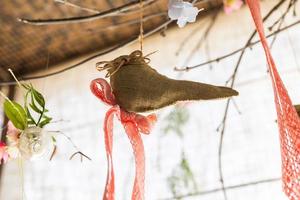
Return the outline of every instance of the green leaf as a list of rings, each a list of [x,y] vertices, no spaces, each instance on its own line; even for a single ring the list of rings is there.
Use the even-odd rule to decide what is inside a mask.
[[[35,125],[35,122],[31,121],[33,120],[28,120],[28,124],[31,125]]]
[[[28,123],[31,124],[37,125],[36,124],[36,123],[29,110],[27,106],[25,106],[25,110],[27,114]]]
[[[26,129],[28,124],[27,123],[27,116],[26,112],[22,106],[16,102],[6,100],[4,103],[4,111],[6,115],[9,119],[14,125],[17,128],[21,130],[22,130]]]
[[[48,117],[45,117],[47,118],[43,118],[45,119],[41,121],[38,125],[39,127],[43,128],[43,127],[51,122],[52,118]]]
[[[29,104],[30,108],[36,112],[38,113],[42,113],[43,111],[38,108],[37,108],[36,104],[32,101],[32,104]]]
[[[35,100],[37,101],[40,106],[44,108],[45,106],[45,100],[42,94],[40,93],[32,87],[31,89],[32,93],[32,96],[33,94]]]
[[[33,107],[34,105],[35,110],[39,110],[40,111],[35,111],[39,113],[43,111],[41,110],[44,109],[44,106],[40,106],[39,107],[41,107],[41,109],[39,108],[38,107],[38,105],[36,105],[35,101],[37,101],[35,98],[34,93],[33,95],[32,89],[30,93],[31,99],[31,103]]]

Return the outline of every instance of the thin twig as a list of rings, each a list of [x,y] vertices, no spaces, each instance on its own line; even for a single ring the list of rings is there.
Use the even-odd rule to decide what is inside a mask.
[[[283,22],[286,16],[289,12],[290,10],[297,1],[298,0],[291,0],[289,3],[289,4],[285,12],[268,28],[270,31],[279,23],[282,23],[282,20]]]
[[[49,159],[49,161],[53,161],[52,160],[54,157],[57,151],[57,146],[55,145],[54,144],[52,153]]]
[[[96,30],[90,29],[88,29],[86,30],[92,33],[98,33],[104,30],[114,29],[116,28],[120,28],[124,26],[127,26],[140,23],[141,21],[140,19],[133,19],[135,20],[130,20],[114,24],[108,26],[98,27],[97,26]],[[167,13],[165,12],[158,12],[160,13],[156,13],[144,16],[142,21],[144,22],[145,22],[149,20],[157,17],[161,17],[163,16],[167,17]]]
[[[88,12],[96,14],[101,13],[101,11],[94,9],[87,8],[70,2],[66,0],[53,0],[55,1],[63,4],[67,6],[73,7],[77,9],[83,10]],[[136,9],[132,8],[134,9],[130,9],[126,11],[115,14],[114,16],[121,16],[131,14],[138,12],[140,12],[139,9],[135,8]],[[144,8],[145,8],[151,5],[157,1],[159,0],[153,0],[151,1],[145,1],[144,4]]]
[[[9,68],[8,70],[9,72],[12,76],[19,87],[22,88],[22,86],[18,79],[16,77],[12,70]]]
[[[200,24],[190,32],[187,36],[188,37],[183,38],[179,45],[178,44],[178,49],[176,50],[175,55],[178,56],[188,42],[188,41],[192,39],[195,34],[199,33],[199,30],[203,28],[203,24],[202,23],[198,23]],[[202,22],[206,22],[206,20],[202,20]]]
[[[64,5],[68,6],[81,10],[96,14],[100,13],[100,11],[93,9],[84,7],[70,2],[66,0],[54,0],[55,2],[60,3]]]
[[[19,78],[19,81],[23,81],[39,79],[56,75],[60,74],[80,66],[85,63],[101,56],[116,50],[122,47],[135,43],[137,40],[137,36],[135,36],[119,44],[113,46],[87,58],[82,60],[77,63],[67,67],[54,72],[49,73],[41,75],[24,77],[25,78]],[[163,29],[173,22],[173,20],[167,20],[160,25],[149,31],[145,34],[144,33],[144,38],[145,38]],[[0,82],[0,86],[14,85],[17,83],[14,81],[2,81],[4,82]]]
[[[257,41],[249,43],[249,45],[243,47],[233,51],[229,53],[219,57],[204,62],[193,66],[184,67],[178,68],[180,67],[175,67],[174,70],[177,71],[188,71],[197,68],[201,68],[199,67],[205,66],[211,63],[220,62],[220,61],[230,57],[238,53],[243,51],[248,48],[250,48],[260,43],[260,40],[257,40]],[[277,30],[270,34],[265,37],[269,38],[288,29],[300,24],[300,20],[293,23],[278,30]]]
[[[224,182],[223,171],[222,152],[223,148],[226,125],[230,102],[231,99],[227,99],[224,115],[221,123],[222,125],[222,129],[220,135],[219,145],[218,152],[218,162],[219,176],[221,184],[221,188],[224,196],[224,199],[227,200],[227,195],[225,186]],[[230,87],[233,88],[235,83],[237,74],[243,57],[246,49],[247,48],[245,48],[241,52],[230,79],[231,81]],[[286,0],[282,0],[276,4],[268,13],[263,19],[263,23],[264,22],[281,6],[285,1]],[[247,41],[244,47],[248,47],[251,42],[255,35],[256,35],[257,31],[255,30]]]
[[[32,19],[18,18],[18,21],[28,24],[35,25],[46,25],[63,24],[76,23],[87,22],[104,18],[109,17],[115,16],[119,14],[138,7],[140,6],[140,1],[138,0],[136,1],[130,2],[121,6],[105,11],[95,14],[86,16],[72,17],[67,18],[49,19]],[[152,2],[157,0],[149,0],[147,1],[148,5],[151,1]]]
[[[133,43],[136,42],[136,38],[132,38],[132,39],[126,41],[118,45],[113,46],[105,50],[99,52],[99,53],[85,59],[75,64],[60,70],[56,71],[57,72],[48,73],[36,76],[29,76],[21,78],[19,78],[19,82],[31,80],[40,79],[57,75],[63,73],[72,69],[78,67],[84,63],[85,63],[101,56],[111,52],[125,46]],[[260,43],[259,39],[256,41],[251,43],[245,47],[240,48],[232,52],[205,62],[196,65],[183,68],[179,68],[175,67],[174,70],[177,71],[188,71],[193,69],[202,67],[211,63],[218,62],[222,60],[232,56],[242,51],[255,45]],[[288,29],[298,25],[300,24],[300,20],[289,25],[284,27],[279,30],[272,33],[265,37],[269,38]],[[162,24],[146,34],[145,33],[145,37],[153,34],[163,29],[167,26],[172,22],[172,20],[168,20]],[[5,86],[14,85],[17,83],[14,81],[2,81],[1,83],[0,81],[0,86]]]
[[[77,155],[81,156],[80,157],[81,162],[83,162],[83,158],[85,158],[91,161],[91,158],[84,154],[80,151],[78,151],[74,153],[70,156],[69,160],[71,160]]]
[[[86,22],[94,20],[101,19],[108,17],[119,16],[121,15],[132,14],[136,12],[140,12],[139,7],[140,3],[139,0],[138,0],[131,2],[119,7],[115,8],[92,15],[76,17],[65,18],[53,19],[28,19],[18,18],[18,21],[28,24],[35,25],[45,25],[62,24],[75,23]],[[144,9],[157,2],[159,0],[145,0],[147,1],[143,1],[143,5]],[[197,3],[195,3],[199,0],[194,0],[192,4],[196,5],[202,3],[204,3],[209,0],[203,0]]]
[[[76,155],[80,155],[81,162],[82,162],[82,158],[84,157],[88,159],[89,160],[90,160],[92,159],[85,154],[83,153],[82,152],[69,136],[64,133],[61,131],[47,131],[53,133],[57,133],[63,136],[70,142],[74,149],[76,149],[76,152],[71,155],[69,159],[72,160],[72,158]]]
[[[211,20],[206,29],[204,33],[201,37],[197,44],[196,45],[192,50],[186,59],[184,63],[185,63],[184,65],[188,63],[193,57],[194,55],[204,42],[212,29],[217,19],[219,12],[219,10],[215,12],[212,16]]]
[[[281,178],[272,178],[270,179],[258,180],[258,181],[242,183],[243,184],[238,184],[225,187],[226,190],[230,190],[247,187],[255,185],[267,183],[276,182],[281,180]],[[212,194],[222,191],[222,188],[216,188],[214,189],[203,191],[187,194],[173,197],[169,198],[164,198],[159,200],[166,200],[181,199],[190,197],[199,196],[205,195]]]

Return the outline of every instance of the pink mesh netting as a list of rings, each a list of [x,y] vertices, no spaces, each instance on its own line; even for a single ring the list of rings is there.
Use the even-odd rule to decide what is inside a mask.
[[[294,200],[300,200],[300,158],[299,154],[300,150],[300,120],[293,105],[286,89],[283,83],[277,70],[269,48],[267,42],[264,32],[263,27],[263,23],[262,18],[260,12],[260,5],[258,0],[247,0],[248,5],[249,7],[254,21],[262,44],[265,51],[273,86],[277,113],[278,119],[278,123],[280,134],[281,151],[282,161],[282,175],[283,189],[289,199]]]

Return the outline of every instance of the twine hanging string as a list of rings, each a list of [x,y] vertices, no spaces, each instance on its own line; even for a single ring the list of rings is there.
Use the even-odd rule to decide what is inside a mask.
[[[282,81],[278,72],[265,36],[262,19],[260,11],[260,4],[258,0],[247,0],[247,2],[257,29],[262,45],[264,49],[267,60],[271,78],[273,87],[276,107],[277,113],[280,136],[282,167],[282,175],[283,189],[286,194],[290,200],[300,200],[300,173],[299,175],[300,167],[300,120],[290,98],[286,89]]]
[[[142,53],[143,51],[143,40],[144,36],[143,33],[144,35],[143,22],[143,0],[140,0],[140,30],[139,39],[140,49]]]

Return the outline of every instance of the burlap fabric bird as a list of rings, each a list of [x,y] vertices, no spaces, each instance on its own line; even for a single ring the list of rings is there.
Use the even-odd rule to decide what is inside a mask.
[[[152,126],[156,120],[156,114],[145,116],[136,113],[139,112],[144,112],[158,109],[176,103],[177,101],[196,100],[204,100],[224,98],[238,95],[238,92],[230,88],[216,86],[189,81],[175,80],[162,75],[148,65],[150,61],[148,57],[143,55],[141,51],[135,51],[128,55],[121,56],[111,61],[106,61],[97,63],[97,70],[107,70],[106,77],[110,77],[110,86],[105,79],[96,79],[91,82],[91,90],[93,94],[105,103],[113,107],[107,111],[104,123],[105,144],[108,162],[108,168],[106,185],[103,197],[104,200],[115,200],[114,175],[112,153],[113,135],[112,131],[113,127],[113,116],[116,115],[121,122],[132,145],[135,160],[136,168],[135,178],[131,200],[144,200],[144,191],[145,163],[143,142],[140,134],[143,133],[149,134]]]
[[[107,70],[106,77],[110,77],[110,83],[118,105],[127,111],[134,112],[143,112],[155,110],[175,103],[179,101],[196,100],[207,100],[224,98],[238,95],[238,92],[230,88],[182,80],[174,80],[160,74],[148,65],[150,60],[147,56],[143,56],[142,52],[137,50],[128,55],[123,55],[111,61],[106,61],[97,63],[97,69],[101,71],[103,70]]]

